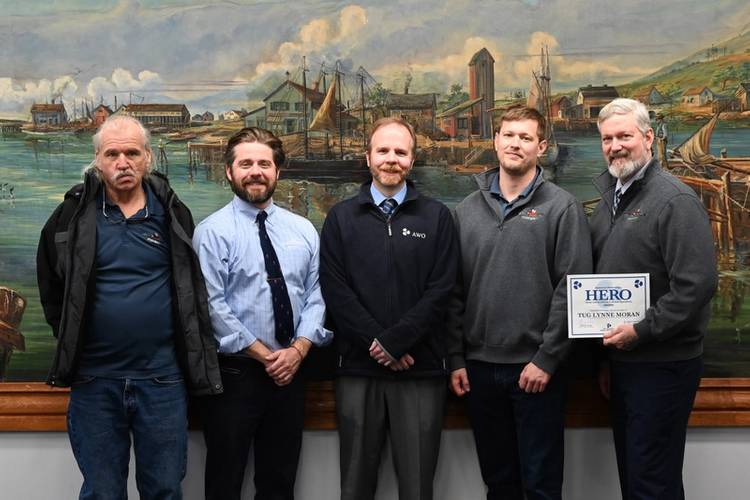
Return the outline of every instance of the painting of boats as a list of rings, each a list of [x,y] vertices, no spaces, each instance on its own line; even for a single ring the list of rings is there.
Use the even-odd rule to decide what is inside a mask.
[[[283,140],[289,161],[282,169],[274,201],[309,219],[319,230],[331,205],[353,194],[369,175],[365,159],[366,138],[375,119],[395,115],[413,124],[417,134],[417,158],[411,174],[420,191],[453,207],[477,187],[471,175],[497,166],[492,133],[509,106],[526,103],[547,117],[548,152],[540,159],[546,178],[586,201],[597,195],[590,180],[605,168],[595,122],[602,107],[618,96],[638,99],[668,124],[670,148],[663,164],[696,190],[710,215],[720,259],[721,281],[706,347],[706,371],[709,376],[750,376],[750,89],[750,5],[740,0],[700,5],[702,16],[693,16],[698,0],[673,0],[652,9],[669,14],[669,25],[627,3],[618,6],[624,19],[639,19],[639,23],[612,23],[606,9],[588,9],[583,17],[573,1],[543,4],[537,0],[506,0],[482,4],[450,1],[439,9],[425,0],[414,0],[405,14],[390,2],[300,2],[292,8],[282,2],[113,1],[101,5],[75,0],[60,3],[18,2],[7,5],[1,24],[12,49],[0,52],[0,265],[0,284],[26,300],[20,324],[2,331],[5,374],[8,380],[41,380],[48,368],[54,342],[39,305],[34,263],[39,231],[53,209],[91,160],[93,131],[110,115],[125,114],[139,118],[151,132],[156,169],[166,174],[198,222],[231,199],[222,158],[228,137],[246,125],[268,128]],[[498,29],[497,14],[515,20]]]

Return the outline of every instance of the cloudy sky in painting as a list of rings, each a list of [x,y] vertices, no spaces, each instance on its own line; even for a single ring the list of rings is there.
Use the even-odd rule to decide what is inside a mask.
[[[0,116],[27,116],[30,104],[61,96],[67,105],[82,97],[112,105],[116,94],[119,101],[162,102],[185,102],[192,113],[253,107],[290,72],[299,82],[301,57],[307,56],[308,78],[315,79],[322,65],[330,70],[337,60],[349,75],[362,66],[385,86],[401,92],[407,75],[411,75],[411,92],[446,92],[452,83],[467,83],[467,62],[476,51],[486,46],[495,59],[496,97],[527,86],[541,43],[550,47],[554,91],[571,90],[583,84],[621,84],[650,73],[677,60],[750,29],[750,4],[745,0],[636,0],[616,2],[605,0],[454,0],[443,2],[423,0],[301,1],[263,0],[237,0],[218,2],[191,0],[57,0],[53,2],[0,1]]]

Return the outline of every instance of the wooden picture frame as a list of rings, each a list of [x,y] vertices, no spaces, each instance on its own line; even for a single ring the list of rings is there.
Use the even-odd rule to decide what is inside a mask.
[[[66,430],[66,413],[69,390],[54,388],[38,382],[0,383],[0,431],[29,432],[62,432]],[[693,427],[737,427],[750,426],[750,378],[708,378],[701,381],[689,425]],[[605,427],[609,425],[607,403],[591,380],[579,380],[574,383],[571,389],[567,415],[567,426],[579,428],[590,427]],[[310,430],[332,430],[336,428],[335,417],[335,407],[332,381],[309,382],[307,387],[305,429]],[[452,429],[468,428],[468,422],[464,414],[462,402],[454,397],[450,397],[446,413],[445,428]]]

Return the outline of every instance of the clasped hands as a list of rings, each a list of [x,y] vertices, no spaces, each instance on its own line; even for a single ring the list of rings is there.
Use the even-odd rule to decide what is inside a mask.
[[[409,369],[414,363],[414,359],[409,353],[405,354],[398,360],[389,355],[380,345],[376,340],[373,341],[369,348],[369,355],[378,362],[378,363],[387,367],[394,371],[403,371]]]

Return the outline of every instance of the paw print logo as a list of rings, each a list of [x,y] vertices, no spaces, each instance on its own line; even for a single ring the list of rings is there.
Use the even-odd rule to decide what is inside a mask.
[[[636,279],[634,283],[634,287],[637,288],[641,288],[644,284],[643,280],[639,279]]]
[[[577,290],[581,288],[582,287],[582,283],[579,281],[575,280],[572,285],[575,290]]]
[[[402,235],[405,236],[409,236],[411,233],[410,229],[404,228],[402,230]]]

